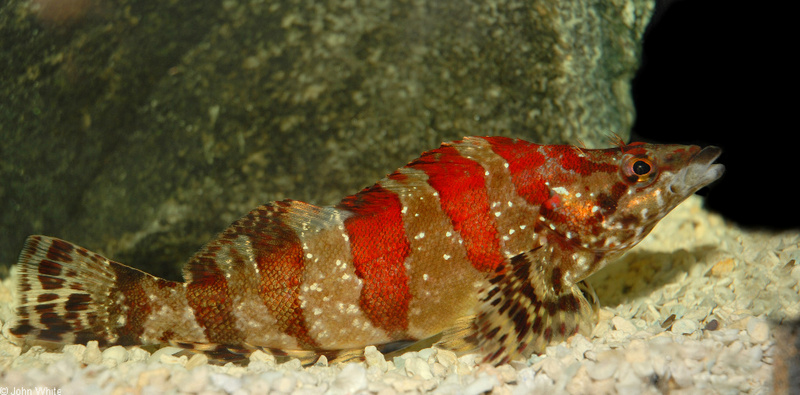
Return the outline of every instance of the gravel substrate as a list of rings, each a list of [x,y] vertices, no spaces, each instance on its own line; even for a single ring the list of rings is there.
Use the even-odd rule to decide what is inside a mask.
[[[14,275],[0,283],[0,319],[3,325],[0,340],[0,390],[51,390],[53,394],[104,393],[123,394],[178,393],[231,394],[265,393],[334,394],[373,393],[386,394],[427,392],[449,394],[516,394],[541,393],[600,394],[767,393],[791,391],[796,382],[796,348],[796,333],[777,324],[795,322],[800,316],[800,231],[777,233],[741,230],[701,208],[701,198],[692,197],[661,222],[649,237],[619,261],[590,278],[602,303],[601,318],[590,339],[576,334],[565,343],[550,346],[544,355],[497,367],[475,364],[476,355],[457,356],[449,351],[430,349],[408,353],[387,362],[374,348],[367,348],[367,362],[329,365],[324,361],[303,369],[296,360],[277,365],[272,356],[256,351],[247,366],[211,365],[204,355],[183,355],[170,346],[151,353],[139,348],[112,347],[101,351],[96,344],[67,346],[55,353],[36,346],[21,354],[21,348],[11,343],[8,331],[13,317]],[[783,341],[776,347],[776,333]]]

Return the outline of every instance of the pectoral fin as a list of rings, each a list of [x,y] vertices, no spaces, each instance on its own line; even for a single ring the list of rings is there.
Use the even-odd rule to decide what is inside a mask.
[[[539,248],[513,257],[496,270],[494,277],[489,280],[489,286],[484,291],[476,315],[464,318],[444,333],[442,339],[436,346],[460,352],[481,352],[486,363],[501,364],[517,358],[527,358],[533,353],[542,353],[548,344],[557,343],[577,333],[589,336],[597,320],[597,298],[590,286],[583,281],[576,284],[567,283],[559,271],[546,264]]]

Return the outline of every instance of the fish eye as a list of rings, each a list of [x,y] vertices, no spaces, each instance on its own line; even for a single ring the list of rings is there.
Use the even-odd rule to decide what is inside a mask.
[[[635,156],[631,155],[626,155],[622,161],[620,169],[620,174],[626,182],[632,185],[635,184],[639,187],[646,186],[655,181],[658,176],[658,167],[656,162],[651,157],[644,155],[639,155]]]
[[[638,160],[632,164],[632,169],[634,173],[635,174],[641,176],[645,175],[651,171],[651,167],[649,163],[643,160]]]

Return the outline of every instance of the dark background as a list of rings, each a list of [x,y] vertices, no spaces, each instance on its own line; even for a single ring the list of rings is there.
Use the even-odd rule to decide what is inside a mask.
[[[800,227],[800,176],[796,168],[799,146],[797,114],[800,101],[797,96],[796,32],[787,32],[795,24],[795,11],[780,3],[762,2],[753,3],[697,0],[661,1],[645,36],[642,66],[634,82],[633,93],[637,116],[632,139],[668,143],[688,143],[720,146],[724,153],[718,161],[727,167],[722,180],[699,192],[707,196],[706,207],[747,228],[787,229]]]

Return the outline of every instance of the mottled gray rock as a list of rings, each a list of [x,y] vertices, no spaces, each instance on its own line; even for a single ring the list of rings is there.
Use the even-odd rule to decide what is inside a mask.
[[[437,144],[467,135],[503,134],[543,142],[584,142],[589,146],[605,145],[605,134],[627,136],[634,116],[628,85],[637,66],[638,46],[653,5],[650,1],[418,1],[259,1],[183,2],[108,0],[10,0],[0,7],[2,54],[0,129],[3,139],[0,151],[0,265],[12,264],[27,234],[42,233],[63,238],[152,272],[177,278],[175,267],[223,227],[258,204],[287,197],[327,205],[364,187]]]

